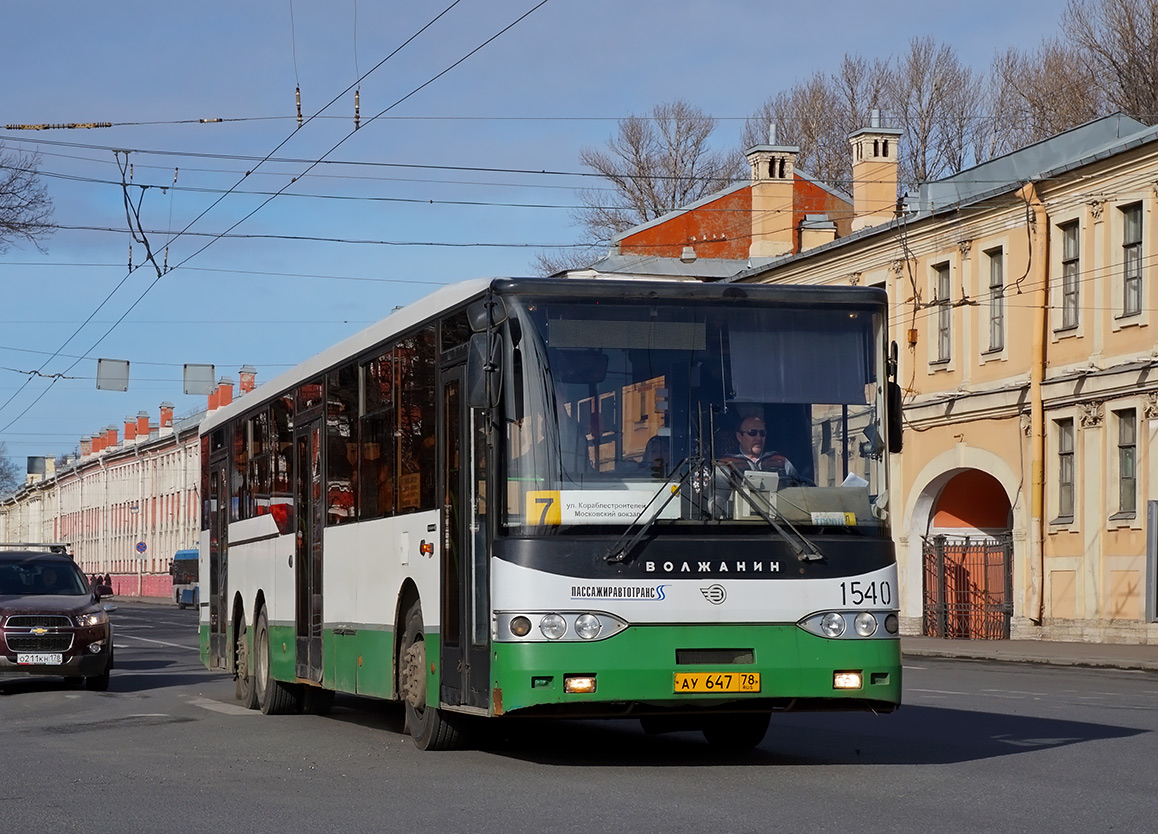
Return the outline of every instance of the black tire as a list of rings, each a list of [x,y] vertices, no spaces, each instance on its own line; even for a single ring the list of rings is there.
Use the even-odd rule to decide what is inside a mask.
[[[255,626],[253,675],[255,694],[262,713],[268,715],[290,714],[298,711],[299,697],[296,685],[274,680],[271,674],[271,651],[268,624],[264,607],[257,617]]]
[[[770,713],[746,713],[714,716],[707,719],[701,729],[707,743],[717,749],[729,751],[739,751],[751,749],[760,744],[767,732],[770,720]]]
[[[248,630],[242,618],[239,628],[235,651],[235,696],[247,709],[257,709],[259,705],[256,690],[251,659],[251,651],[248,641]]]
[[[416,601],[407,612],[399,669],[399,694],[405,705],[406,727],[418,747],[424,750],[445,750],[457,748],[461,740],[460,723],[459,718],[427,703],[427,667],[423,623],[420,604]]]
[[[332,710],[335,694],[333,690],[325,689],[318,686],[302,686],[302,695],[301,710],[303,714],[312,715],[328,715]]]
[[[104,692],[108,690],[110,683],[111,671],[113,667],[113,649],[110,641],[107,663],[103,672],[94,676],[88,676],[84,678],[84,685],[89,691]]]

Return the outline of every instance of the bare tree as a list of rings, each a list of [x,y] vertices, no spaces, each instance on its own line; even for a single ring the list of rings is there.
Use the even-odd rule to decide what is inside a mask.
[[[975,137],[975,155],[980,161],[1034,143],[1095,118],[1107,108],[1106,99],[1087,62],[1076,47],[1057,38],[1046,38],[1036,50],[1025,52],[1012,48],[996,56],[991,69],[986,121]]]
[[[961,170],[970,158],[977,112],[983,99],[983,87],[977,75],[961,63],[954,49],[946,44],[939,44],[930,36],[911,39],[908,53],[898,58],[887,94],[888,109],[905,133],[901,143],[900,176],[903,185],[910,186]]]
[[[21,484],[20,470],[16,463],[9,457],[5,443],[0,440],[0,495],[7,495],[14,491]]]
[[[1148,123],[1158,122],[1158,0],[1069,0],[1061,21],[1062,30],[1070,43],[1080,52],[1090,74],[1094,78],[1111,106]]]
[[[31,243],[43,251],[41,242],[51,234],[52,202],[39,176],[39,156],[11,150],[0,143],[0,253],[7,251],[15,242],[22,241]]]
[[[585,269],[603,257],[607,251],[605,246],[592,245],[565,249],[554,249],[541,252],[536,255],[531,267],[534,274],[545,277],[555,275],[564,271]]]
[[[606,240],[635,225],[649,221],[721,189],[740,172],[743,163],[730,151],[720,152],[712,149],[709,140],[716,126],[716,120],[685,101],[679,100],[657,105],[649,118],[632,116],[620,121],[617,132],[603,148],[583,147],[579,160],[612,184],[612,189],[585,189],[578,194],[585,207],[578,212],[577,219],[591,240]]]

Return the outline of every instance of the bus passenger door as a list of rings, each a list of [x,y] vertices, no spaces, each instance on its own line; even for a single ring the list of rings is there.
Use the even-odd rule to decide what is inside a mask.
[[[486,542],[486,433],[482,412],[467,409],[463,392],[464,369],[460,365],[443,373],[440,456],[442,507],[442,652],[441,701],[486,709],[489,705],[489,579]]]
[[[227,457],[223,455],[214,458],[209,464],[208,494],[203,510],[208,513],[209,553],[209,646],[210,664],[212,668],[229,669],[232,655],[229,644],[229,621],[230,614],[227,577],[229,508]]]
[[[322,681],[322,536],[324,517],[324,498],[322,486],[321,441],[321,419],[314,419],[299,425],[295,433],[296,496],[297,518],[294,572],[295,580],[296,673],[299,678]]]

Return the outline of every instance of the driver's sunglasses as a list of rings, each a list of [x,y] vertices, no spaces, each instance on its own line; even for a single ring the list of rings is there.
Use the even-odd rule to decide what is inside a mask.
[[[762,437],[766,436],[766,430],[760,429],[750,429],[741,431],[742,434],[746,434],[750,437]]]

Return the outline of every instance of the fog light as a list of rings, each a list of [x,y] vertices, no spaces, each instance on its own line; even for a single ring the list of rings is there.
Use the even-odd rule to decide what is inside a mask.
[[[845,629],[845,622],[843,618],[839,613],[831,612],[824,615],[821,620],[820,627],[822,632],[826,637],[833,638],[837,638],[841,636]]]
[[[601,630],[602,625],[599,619],[595,615],[589,614],[582,614],[575,620],[575,630],[579,637],[586,640],[591,640],[598,636]]]
[[[855,617],[854,624],[855,630],[858,635],[862,637],[869,637],[874,634],[878,626],[877,620],[873,614],[869,612],[861,612]]]
[[[594,693],[596,690],[596,677],[593,675],[566,675],[564,679],[564,691],[567,693]]]
[[[884,626],[885,624],[885,630],[890,634],[897,634],[899,622],[896,614],[891,613],[886,616]]]
[[[95,654],[99,654],[102,650],[103,646],[99,643],[91,643],[88,648],[91,653]]]
[[[853,690],[862,688],[863,678],[861,671],[834,671],[833,688],[839,690]]]
[[[546,614],[541,620],[540,625],[540,629],[544,636],[551,640],[555,640],[559,639],[565,635],[567,630],[567,624],[565,619],[559,614]]]
[[[513,635],[517,637],[523,637],[527,635],[531,628],[531,622],[527,617],[519,615],[513,618],[510,622],[510,630]]]

